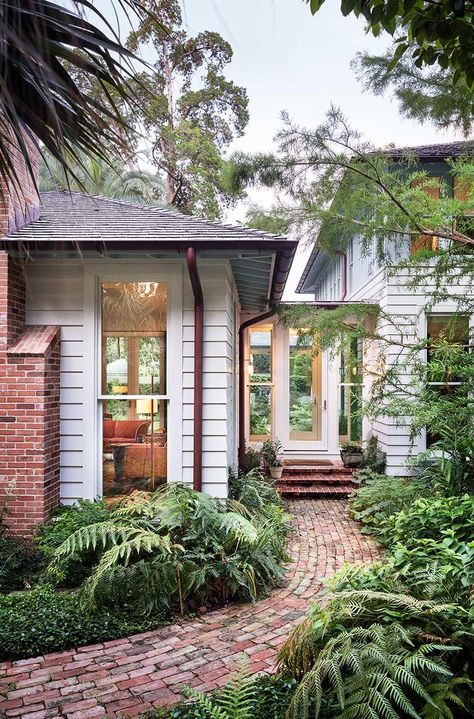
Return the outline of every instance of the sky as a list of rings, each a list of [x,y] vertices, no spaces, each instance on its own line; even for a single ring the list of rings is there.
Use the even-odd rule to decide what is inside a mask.
[[[216,30],[233,46],[234,56],[225,76],[248,89],[250,120],[244,136],[235,140],[230,149],[249,152],[271,150],[273,137],[281,126],[280,113],[286,109],[293,120],[301,124],[314,127],[320,123],[331,103],[341,108],[352,126],[362,132],[371,143],[381,147],[391,143],[408,146],[461,138],[451,131],[441,133],[429,125],[403,119],[398,113],[397,104],[389,96],[377,97],[363,92],[349,64],[358,51],[367,50],[374,53],[383,53],[388,39],[375,38],[365,33],[363,20],[352,16],[344,18],[340,12],[340,0],[327,0],[317,15],[312,16],[304,0],[181,0],[186,28],[191,35],[204,30]],[[299,252],[287,285],[286,299],[291,298],[309,250],[305,248]],[[272,201],[271,192],[249,192],[251,201],[270,206]],[[236,222],[245,220],[246,203],[240,203],[229,214],[227,219]],[[106,8],[110,0],[98,0],[97,5]]]

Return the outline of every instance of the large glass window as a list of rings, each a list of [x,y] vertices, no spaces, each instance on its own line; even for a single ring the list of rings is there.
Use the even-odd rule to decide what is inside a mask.
[[[289,420],[290,440],[321,440],[321,412],[322,408],[321,395],[321,367],[319,354],[314,355],[311,337],[300,337],[297,330],[289,329]]]
[[[154,282],[106,282],[101,285],[102,333],[102,388],[101,399],[103,410],[103,496],[111,496],[131,493],[134,489],[151,490],[167,479],[167,419],[166,372],[167,284]]]
[[[457,391],[464,391],[459,378],[448,364],[444,365],[435,349],[443,341],[447,343],[464,347],[465,351],[469,351],[469,317],[465,315],[434,314],[427,317],[427,362],[429,363],[428,384],[432,389],[441,395],[455,395]],[[427,430],[427,447],[433,444],[439,439],[436,435]]]
[[[271,437],[272,433],[273,377],[272,328],[249,330],[249,348],[250,352],[249,369],[249,408],[250,440],[254,441]]]
[[[343,443],[348,442],[360,442],[362,438],[362,375],[363,347],[362,340],[355,338],[348,349],[341,353],[340,364],[340,379],[338,392],[339,441]]]

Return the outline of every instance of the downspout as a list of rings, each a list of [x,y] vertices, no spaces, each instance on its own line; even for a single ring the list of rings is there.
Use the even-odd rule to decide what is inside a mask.
[[[239,470],[243,470],[245,455],[245,359],[244,334],[246,329],[252,325],[270,318],[275,315],[275,310],[269,310],[269,311],[247,320],[242,323],[239,328],[239,394],[238,399],[239,421],[239,446],[238,450],[239,458]]]
[[[197,263],[197,253],[195,247],[188,247],[186,251],[186,258],[188,271],[194,297],[194,391],[193,456],[193,490],[202,491],[202,454],[203,418],[203,347],[204,301]]]
[[[341,290],[341,294],[340,301],[344,301],[346,297],[347,293],[347,253],[343,251],[337,251],[336,254],[341,257],[342,263],[342,275]]]

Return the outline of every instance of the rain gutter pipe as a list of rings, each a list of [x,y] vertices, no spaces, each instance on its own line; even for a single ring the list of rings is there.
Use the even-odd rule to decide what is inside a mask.
[[[202,288],[197,263],[197,253],[195,247],[187,247],[186,252],[186,259],[188,271],[194,297],[194,388],[193,443],[193,490],[202,491],[202,449],[203,427],[203,337],[204,315],[204,304]]]

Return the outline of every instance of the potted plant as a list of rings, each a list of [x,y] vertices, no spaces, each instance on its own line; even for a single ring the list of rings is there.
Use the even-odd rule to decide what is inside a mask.
[[[340,455],[344,466],[350,468],[357,468],[362,465],[363,457],[363,449],[361,445],[357,443],[353,442],[346,442],[340,446]]]
[[[271,477],[274,479],[280,479],[283,471],[283,462],[280,455],[283,449],[281,443],[277,440],[266,440],[262,446],[261,455],[265,466],[269,468]]]

